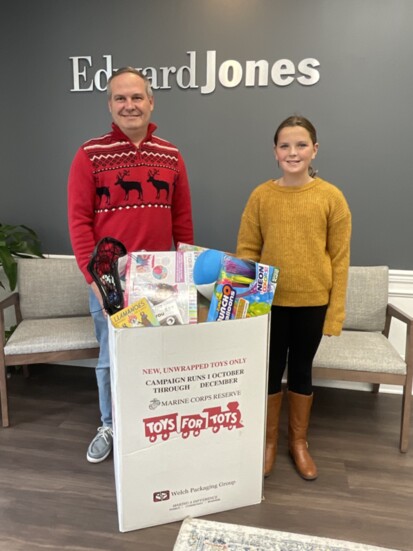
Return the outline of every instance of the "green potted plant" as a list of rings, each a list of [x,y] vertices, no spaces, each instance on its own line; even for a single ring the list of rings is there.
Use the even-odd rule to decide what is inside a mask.
[[[9,225],[0,223],[0,265],[3,269],[4,273],[7,278],[10,290],[12,291],[16,288],[17,280],[17,266],[16,257],[43,257],[40,240],[35,231],[24,225]],[[0,279],[0,286],[5,288],[4,284]]]

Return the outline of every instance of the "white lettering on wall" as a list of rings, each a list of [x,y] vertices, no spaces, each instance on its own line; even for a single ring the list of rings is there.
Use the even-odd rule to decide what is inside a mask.
[[[222,88],[234,88],[241,85],[248,87],[266,87],[272,84],[281,87],[289,86],[295,81],[304,86],[312,86],[320,80],[320,72],[316,69],[321,65],[318,60],[310,57],[303,59],[296,63],[289,59],[281,59],[271,62],[263,59],[242,61],[231,59],[217,63],[217,52],[209,49],[206,53],[204,67],[197,67],[197,51],[186,52],[189,57],[189,63],[180,67],[151,67],[139,68],[151,81],[153,89],[168,90],[176,86],[181,89],[200,89],[201,94],[209,94],[214,92],[219,84]],[[71,92],[80,92],[105,91],[107,87],[107,81],[115,69],[113,69],[112,55],[106,53],[103,57],[104,66],[96,69],[92,56],[76,56],[70,57],[72,69],[72,83]]]
[[[196,51],[190,51],[186,53],[188,53],[190,60],[188,66],[183,66],[178,69],[176,75],[176,82],[179,88],[185,89],[190,88],[198,88],[198,85],[196,83],[196,72],[195,74],[196,66]],[[185,84],[184,80],[184,76],[187,81]]]

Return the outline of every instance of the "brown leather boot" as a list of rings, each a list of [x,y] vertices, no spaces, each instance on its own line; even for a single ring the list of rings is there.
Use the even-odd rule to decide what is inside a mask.
[[[289,450],[290,454],[295,464],[297,470],[301,477],[307,480],[312,480],[316,479],[318,475],[316,466],[308,451],[307,434],[311,409],[313,400],[313,393],[309,396],[295,393],[288,390],[289,430],[288,428]]]
[[[266,438],[265,460],[264,469],[264,476],[267,477],[271,474],[275,461],[277,450],[278,435],[279,419],[282,401],[283,392],[281,390],[279,393],[268,395],[267,402]]]

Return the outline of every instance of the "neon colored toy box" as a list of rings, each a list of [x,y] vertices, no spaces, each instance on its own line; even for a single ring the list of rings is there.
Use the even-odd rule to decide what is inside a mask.
[[[278,268],[264,264],[237,258],[233,256],[224,254],[220,274],[216,283],[208,315],[207,321],[221,321],[259,316],[270,312],[277,284],[279,272]]]

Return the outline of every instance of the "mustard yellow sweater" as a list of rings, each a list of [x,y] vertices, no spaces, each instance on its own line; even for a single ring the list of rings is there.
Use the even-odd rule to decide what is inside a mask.
[[[279,267],[280,273],[273,304],[284,306],[315,306],[328,304],[327,314],[323,330],[324,334],[340,335],[345,315],[345,302],[350,252],[351,224],[351,214],[347,203],[341,191],[333,185],[319,178],[301,187],[280,187],[276,181],[270,180],[257,187],[252,193],[243,212],[238,236],[237,256]]]

